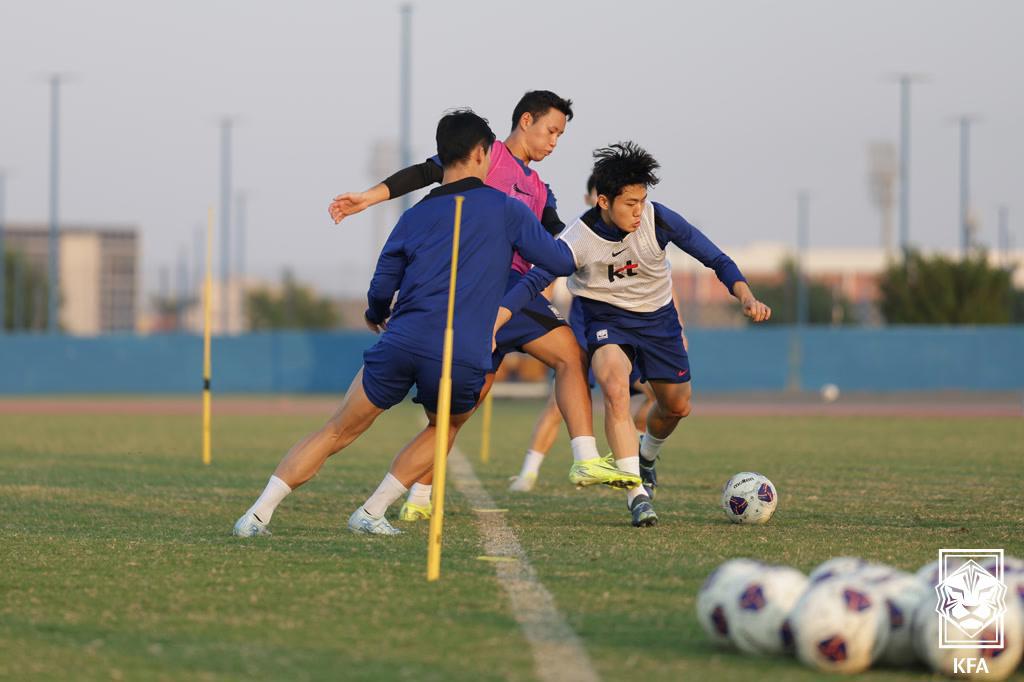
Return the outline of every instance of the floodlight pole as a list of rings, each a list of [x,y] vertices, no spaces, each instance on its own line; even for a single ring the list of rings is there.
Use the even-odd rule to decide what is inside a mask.
[[[1009,268],[1011,265],[1011,256],[1010,252],[1011,246],[1010,242],[1009,221],[1009,209],[1005,204],[998,207],[998,233],[999,249],[1001,253],[1001,263],[1004,268]]]
[[[400,60],[399,141],[400,163],[402,169],[412,165],[411,138],[411,22],[413,6],[409,2],[400,6]],[[400,207],[403,212],[411,206],[411,196],[407,194],[400,198]]]
[[[229,313],[230,257],[231,179],[231,135],[233,124],[232,118],[226,117],[221,120],[220,127],[221,164],[220,183],[220,211],[219,216],[221,228],[221,269],[220,274],[221,334],[228,334]]]
[[[6,193],[6,174],[4,170],[0,168],[0,334],[4,334],[6,330],[6,272],[5,229]]]
[[[970,153],[970,126],[973,121],[970,116],[962,116],[958,118],[960,146],[960,158],[959,162],[960,172],[959,218],[960,224],[962,257],[967,258],[972,245],[971,227],[969,221],[970,191],[969,167]]]
[[[62,76],[54,73],[49,79],[51,97],[50,126],[50,167],[49,190],[49,223],[47,331],[51,334],[58,333],[58,309],[60,289],[58,204],[59,198],[59,95]]]
[[[806,255],[808,243],[809,196],[806,191],[800,191],[797,197],[798,205],[797,256],[796,288],[797,292],[797,311],[796,321],[798,326],[803,326],[809,322],[808,313],[808,295],[806,277]]]

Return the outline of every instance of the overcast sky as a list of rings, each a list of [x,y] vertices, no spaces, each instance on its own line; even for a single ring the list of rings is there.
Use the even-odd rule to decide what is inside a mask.
[[[912,241],[931,248],[958,244],[958,138],[952,117],[964,112],[981,115],[972,135],[972,195],[984,242],[995,243],[997,206],[1008,204],[1017,244],[1024,242],[1024,42],[1024,2],[926,0],[626,2],[574,1],[534,3],[435,0],[416,3],[413,22],[413,139],[416,159],[432,155],[435,121],[446,108],[469,105],[488,118],[500,138],[507,134],[512,108],[523,91],[544,87],[574,99],[576,115],[553,155],[535,167],[557,194],[563,219],[578,213],[594,146],[631,138],[648,148],[663,165],[662,182],[650,196],[687,216],[723,247],[759,241],[793,241],[797,190],[811,191],[812,245],[876,245],[880,219],[867,189],[867,142],[898,137],[898,88],[885,77],[900,70],[925,73],[931,82],[914,87],[911,191]],[[332,196],[371,185],[371,145],[397,136],[399,2],[107,1],[4,0],[0,6],[0,167],[8,170],[8,221],[47,220],[48,92],[42,75],[54,70],[74,74],[62,95],[61,217],[64,221],[138,224],[142,233],[145,282],[152,290],[160,264],[173,266],[181,249],[192,254],[193,233],[218,195],[218,117],[229,113],[241,118],[235,138],[235,186],[249,191],[249,265],[256,274],[274,277],[284,265],[325,291],[361,293],[376,260],[373,209],[336,227],[326,214]]]

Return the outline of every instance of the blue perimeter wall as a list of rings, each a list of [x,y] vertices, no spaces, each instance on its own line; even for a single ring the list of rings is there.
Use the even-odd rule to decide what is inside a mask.
[[[1024,390],[1024,326],[977,328],[896,327],[869,329],[838,328],[693,330],[688,333],[695,386],[704,391],[782,390],[792,386],[813,391],[830,382],[847,391]],[[112,336],[89,338],[10,335],[0,336],[0,394],[191,393],[201,389],[202,338],[190,335]],[[362,352],[376,340],[369,332],[294,332],[251,334],[213,339],[213,390],[228,393],[342,393],[361,365]]]

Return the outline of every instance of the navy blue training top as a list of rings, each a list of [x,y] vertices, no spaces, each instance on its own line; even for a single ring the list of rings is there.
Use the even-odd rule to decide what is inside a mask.
[[[484,370],[491,369],[491,338],[498,307],[506,287],[514,250],[559,276],[571,274],[575,266],[570,248],[549,235],[525,203],[488,186],[476,178],[466,178],[437,188],[401,216],[382,250],[368,292],[367,320],[377,324],[387,319],[387,328],[380,340],[419,355],[441,360],[447,312],[456,193],[463,196],[455,303],[453,363]],[[391,311],[392,298],[398,290],[398,297]]]

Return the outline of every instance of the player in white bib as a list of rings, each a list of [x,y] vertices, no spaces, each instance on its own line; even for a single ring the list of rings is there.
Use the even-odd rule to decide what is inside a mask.
[[[558,236],[572,249],[577,270],[568,279],[568,290],[581,301],[590,363],[603,395],[606,410],[605,432],[620,470],[640,475],[645,485],[628,493],[627,502],[634,526],[654,526],[658,520],[651,501],[657,485],[655,462],[664,443],[683,417],[689,415],[691,398],[690,369],[677,311],[672,299],[671,271],[665,250],[670,242],[715,271],[719,279],[740,303],[744,314],[757,323],[769,319],[771,310],[755,298],[736,264],[703,234],[680,215],[658,203],[648,201],[648,188],[658,184],[656,159],[633,142],[625,142],[595,151],[594,174],[599,204],[584,214]],[[541,268],[534,268],[505,296],[496,323],[496,330],[517,310],[555,279]],[[634,366],[639,369],[641,381],[649,382],[657,400],[648,415],[646,430],[638,442],[629,408],[629,375]]]

